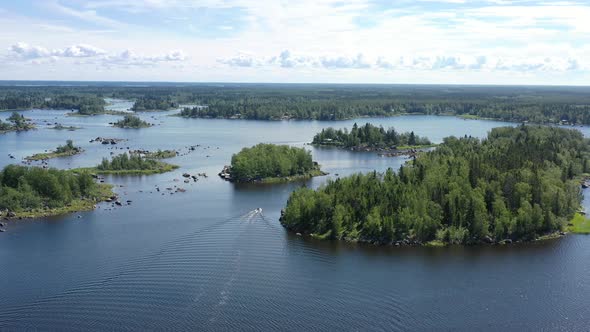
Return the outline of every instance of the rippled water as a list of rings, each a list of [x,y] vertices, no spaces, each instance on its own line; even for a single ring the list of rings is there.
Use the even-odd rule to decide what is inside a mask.
[[[323,126],[350,127],[355,121],[325,122],[296,121],[280,122],[184,119],[169,116],[169,112],[144,113],[140,116],[158,125],[149,129],[129,130],[109,127],[119,116],[65,117],[64,112],[32,110],[23,113],[39,124],[40,130],[0,135],[0,166],[19,161],[27,155],[54,148],[69,138],[86,150],[83,155],[50,161],[51,166],[62,168],[96,165],[104,156],[130,149],[179,149],[183,155],[170,160],[182,167],[172,173],[138,177],[110,177],[107,181],[121,185],[117,189],[123,199],[134,203],[117,209],[102,203],[96,211],[30,221],[11,222],[6,233],[0,233],[0,329],[83,330],[155,329],[200,330],[475,330],[519,329],[524,330],[586,330],[590,307],[590,237],[574,235],[556,241],[500,247],[398,248],[378,247],[312,240],[284,232],[277,219],[291,190],[304,183],[269,185],[233,185],[214,176],[240,148],[262,142],[281,143],[303,146]],[[506,123],[428,116],[376,119],[359,119],[358,123],[370,122],[417,132],[439,142],[448,135],[484,136],[489,129]],[[383,170],[401,165],[403,158],[382,158],[372,153],[354,153],[332,149],[317,149],[307,146],[329,175],[306,181],[308,186],[317,187],[327,179],[360,171]],[[188,184],[175,181],[184,172],[206,172],[210,177]],[[98,136],[128,139],[114,147],[88,142]],[[46,121],[84,127],[74,132],[46,129]],[[155,187],[185,187],[186,193],[156,192]],[[202,145],[188,154],[188,145]],[[252,212],[262,206],[263,214]]]

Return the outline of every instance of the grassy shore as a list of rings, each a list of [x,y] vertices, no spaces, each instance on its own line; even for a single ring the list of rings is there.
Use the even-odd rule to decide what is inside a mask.
[[[150,169],[134,169],[112,170],[102,170],[95,167],[85,168],[81,168],[73,169],[74,172],[89,172],[93,174],[112,175],[145,175],[158,174],[172,171],[179,168],[179,166],[162,162],[158,162],[156,168]]]
[[[306,180],[318,176],[323,176],[329,174],[318,169],[319,170],[313,170],[309,172],[304,174],[285,177],[269,177],[257,180],[251,181],[249,182],[254,183],[261,183],[268,184],[288,182],[295,181]]]
[[[580,213],[576,213],[573,218],[568,225],[567,230],[572,233],[583,234],[590,234],[590,220]]]
[[[165,159],[172,158],[177,156],[177,152],[174,150],[159,150],[155,151],[151,151],[143,153],[138,153],[141,155],[145,158],[150,159]],[[136,152],[132,151],[131,153],[133,154]]]
[[[15,218],[35,218],[53,216],[66,214],[76,212],[93,210],[96,204],[100,202],[105,201],[115,194],[112,190],[113,186],[109,184],[98,184],[96,190],[92,195],[94,198],[80,199],[71,201],[68,205],[62,207],[52,208],[38,209],[27,211],[15,212]]]
[[[29,161],[36,161],[55,158],[66,157],[73,156],[81,153],[85,150],[80,149],[75,151],[73,150],[65,152],[61,152],[61,153],[57,152],[41,153],[35,154],[31,156],[26,157],[25,159]]]
[[[71,126],[64,126],[60,124],[56,125],[52,127],[50,127],[47,129],[61,130],[76,131],[74,130],[82,129],[81,127]]]

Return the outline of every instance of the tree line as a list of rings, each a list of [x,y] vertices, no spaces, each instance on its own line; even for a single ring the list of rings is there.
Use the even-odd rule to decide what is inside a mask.
[[[560,230],[580,207],[581,196],[578,176],[590,170],[589,143],[579,131],[558,128],[523,125],[515,128],[505,127],[493,129],[485,139],[447,137],[437,149],[421,155],[401,167],[397,173],[390,169],[383,173],[358,174],[332,181],[315,191],[307,188],[298,189],[292,193],[280,219],[284,226],[294,231],[334,239],[358,240],[379,243],[390,243],[401,241],[420,243],[436,240],[446,243],[470,243],[499,241],[504,239],[519,240],[532,240],[539,236]]]
[[[134,103],[132,110],[135,111],[158,110],[167,110],[178,107],[178,103],[172,100],[171,96],[160,97],[158,96],[148,96],[142,97],[137,99]]]
[[[7,165],[0,173],[0,210],[7,210],[15,212],[28,211],[37,209],[54,208],[62,207],[70,203],[74,200],[83,199],[90,199],[97,198],[95,192],[98,185],[88,173],[75,174],[70,171],[51,169],[46,169],[35,167],[27,167],[16,165]]]
[[[341,85],[319,84],[174,84],[156,83],[151,86],[133,87],[115,83],[99,83],[86,85],[25,87],[9,86],[0,86],[0,109],[56,108],[77,109],[83,114],[104,111],[104,97],[137,100],[137,109],[166,108],[183,103],[192,103],[200,106],[184,109],[180,114],[185,117],[232,118],[267,120],[294,119],[323,120],[338,120],[366,116],[389,116],[407,114],[453,115],[496,119],[507,121],[547,123],[590,124],[590,89],[586,87],[473,86],[405,85]]]
[[[355,122],[349,133],[348,128],[342,129],[335,129],[331,127],[324,129],[313,137],[312,144],[319,145],[332,145],[341,146],[347,148],[354,148],[367,147],[372,149],[385,148],[395,148],[401,146],[423,146],[432,144],[428,138],[416,135],[413,131],[409,132],[398,132],[392,127],[386,130],[381,126],[377,126],[367,123],[363,126],[359,127]]]

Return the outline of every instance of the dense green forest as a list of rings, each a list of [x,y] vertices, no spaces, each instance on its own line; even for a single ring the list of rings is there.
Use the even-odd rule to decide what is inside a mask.
[[[134,115],[129,115],[129,114],[124,116],[124,118],[118,121],[113,124],[115,127],[124,128],[144,128],[152,126],[151,124],[147,122],[142,120],[138,117]]]
[[[0,210],[7,210],[14,213],[14,216],[31,216],[47,214],[55,214],[91,208],[94,203],[101,200],[110,194],[110,190],[104,185],[97,184],[89,174],[84,172],[77,174],[70,171],[13,165],[7,165],[0,173]]]
[[[143,86],[128,86],[124,83],[112,83],[88,82],[78,85],[70,81],[68,86],[51,85],[49,81],[41,83],[47,86],[15,86],[5,81],[0,87],[0,109],[47,108],[59,96],[66,96],[62,103],[63,108],[81,109],[81,104],[93,108],[105,98],[114,98],[144,100],[164,100],[174,104],[191,103],[201,106],[181,111],[181,116],[188,117],[235,118],[268,120],[291,119],[339,120],[365,116],[390,116],[406,114],[454,115],[487,118],[509,121],[518,121],[583,124],[590,124],[590,87],[475,86],[407,85],[284,84],[209,84],[147,83]],[[80,97],[78,101],[66,102],[74,96]]]
[[[303,148],[292,147],[285,145],[263,144],[262,143],[250,148],[244,148],[239,153],[232,155],[230,175],[233,181],[243,182],[260,181],[267,179],[296,177],[320,175],[319,166],[312,161],[311,153]]]
[[[36,127],[28,121],[25,117],[17,112],[13,112],[10,117],[8,117],[6,122],[0,120],[0,133],[12,131],[21,131],[33,129]]]
[[[94,95],[77,95],[36,93],[26,91],[22,91],[2,94],[0,91],[0,109],[16,110],[37,108],[40,109],[68,109],[77,110],[79,114],[87,115],[96,114],[105,112],[105,103],[104,99]]]
[[[378,127],[368,123],[360,127],[355,123],[350,131],[347,129],[335,129],[331,127],[324,129],[319,133],[314,136],[312,144],[319,145],[332,145],[355,149],[361,148],[378,149],[387,149],[405,147],[428,146],[432,144],[428,138],[416,135],[413,131],[400,133],[392,127],[386,130],[382,127]]]
[[[151,174],[168,172],[178,168],[178,166],[147,158],[137,154],[128,155],[127,152],[113,157],[111,160],[103,158],[102,162],[94,168],[86,169],[97,173],[108,174]]]
[[[371,173],[364,175],[358,174],[332,181],[316,191],[304,187],[293,192],[281,218],[282,223],[291,230],[320,237],[386,243],[401,241],[415,243],[437,240],[446,243],[470,243],[499,241],[504,239],[519,240],[532,240],[539,236],[560,230],[580,207],[581,198],[579,176],[590,170],[589,143],[579,131],[558,128],[522,125],[516,128],[504,127],[493,129],[486,139],[448,137],[436,150],[425,153],[401,167],[397,173],[390,169],[385,174]]]
[[[138,111],[159,110],[167,110],[179,107],[178,106],[178,103],[172,100],[171,96],[161,97],[145,96],[147,97],[138,98],[135,102],[132,108],[133,111]]]

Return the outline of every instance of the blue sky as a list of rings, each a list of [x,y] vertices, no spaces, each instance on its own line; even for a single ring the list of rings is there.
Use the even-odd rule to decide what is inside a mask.
[[[37,0],[0,0],[0,79],[204,81],[265,82],[407,83],[502,84],[558,84],[589,85],[590,69],[590,1],[470,0],[311,0],[289,1],[241,0]]]

